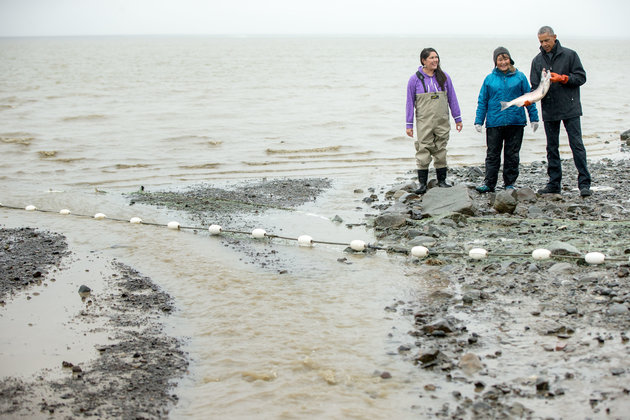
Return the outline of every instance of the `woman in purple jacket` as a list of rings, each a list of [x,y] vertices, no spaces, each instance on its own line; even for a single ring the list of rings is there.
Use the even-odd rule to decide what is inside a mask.
[[[428,169],[432,159],[433,160],[439,187],[451,187],[446,182],[447,170],[446,151],[450,130],[450,125],[448,112],[449,106],[458,132],[462,130],[463,125],[459,106],[452,82],[448,74],[441,69],[439,56],[434,48],[424,48],[420,55],[421,66],[418,70],[409,80],[407,87],[406,120],[406,132],[409,137],[413,137],[413,122],[415,109],[417,139],[415,143],[416,153],[415,157],[418,170],[418,178],[420,186],[416,193],[425,194],[427,187]]]

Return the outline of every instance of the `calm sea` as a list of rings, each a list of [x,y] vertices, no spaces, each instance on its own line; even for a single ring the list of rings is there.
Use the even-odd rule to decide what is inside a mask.
[[[528,76],[531,60],[538,51],[537,38],[524,39],[238,37],[136,37],[0,39],[0,203],[21,207],[29,204],[56,211],[62,208],[89,215],[99,212],[122,219],[134,216],[161,223],[185,216],[165,210],[130,206],[121,194],[139,189],[179,189],[204,182],[226,184],[249,179],[324,176],[334,180],[335,188],[297,213],[270,212],[259,216],[260,228],[292,236],[306,234],[325,241],[374,240],[370,231],[329,222],[336,213],[350,223],[363,221],[361,197],[353,189],[390,184],[415,168],[413,141],[405,136],[405,91],[408,78],[417,70],[419,50],[430,45],[439,51],[443,69],[452,76],[464,117],[464,131],[451,133],[448,161],[451,166],[483,163],[486,139],[472,128],[479,87],[492,68],[492,52],[499,44],[509,48],[517,67]],[[192,357],[191,373],[176,391],[182,400],[173,413],[174,418],[406,418],[419,415],[412,408],[427,377],[394,353],[400,344],[410,344],[405,320],[384,317],[383,308],[394,301],[415,299],[447,284],[429,283],[395,257],[351,258],[353,264],[339,264],[340,248],[329,245],[308,249],[279,244],[279,256],[290,268],[285,276],[263,270],[222,245],[220,239],[150,227],[64,217],[58,215],[1,210],[0,224],[9,227],[29,225],[64,233],[79,257],[99,255],[124,261],[149,276],[175,297],[181,310],[170,323],[174,333],[188,338],[187,350]],[[578,50],[589,79],[582,91],[584,140],[590,160],[618,155],[619,133],[628,129],[630,45],[626,40],[559,39],[565,46]],[[31,364],[32,374],[66,356],[65,346],[30,346],[4,339],[0,375],[17,374],[11,366]],[[525,162],[545,159],[544,134],[526,129],[521,158]],[[28,330],[35,342],[53,328],[43,322]],[[64,280],[73,287],[93,280],[75,273]],[[75,314],[77,302],[64,300],[60,312]],[[97,357],[89,345],[73,359]],[[374,371],[391,371],[393,380],[381,381]],[[33,313],[36,298],[23,311]],[[571,157],[564,139],[563,156]]]

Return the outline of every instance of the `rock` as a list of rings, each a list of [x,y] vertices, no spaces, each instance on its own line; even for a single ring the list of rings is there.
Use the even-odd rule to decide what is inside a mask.
[[[471,181],[476,181],[479,177],[483,177],[485,175],[483,171],[478,167],[474,166],[476,167],[472,167],[468,168],[466,175],[466,178]]]
[[[374,221],[374,227],[377,229],[398,228],[406,224],[407,217],[403,214],[388,213],[384,213],[376,217]]]
[[[622,141],[626,141],[626,144],[629,145],[630,145],[630,130],[627,130],[622,133],[621,132],[620,138]]]
[[[472,408],[474,413],[479,414],[490,411],[492,408],[489,404],[483,401],[478,401],[474,403]]]
[[[476,300],[480,300],[482,298],[482,294],[480,290],[470,290],[466,292],[465,292],[462,298],[462,301],[467,304],[471,304],[472,302]]]
[[[548,269],[549,272],[555,274],[569,273],[573,272],[574,268],[572,264],[564,262],[560,262],[555,264]]]
[[[604,280],[608,277],[608,273],[604,271],[593,271],[595,272],[591,272],[584,275],[578,279],[580,283],[597,283]]]
[[[420,354],[416,359],[418,361],[423,364],[427,364],[432,362],[436,360],[440,354],[440,351],[437,349],[430,349]]]
[[[403,196],[407,194],[408,194],[408,192],[403,190],[397,190],[392,196],[393,199],[397,200],[401,198]]]
[[[534,205],[528,207],[528,217],[533,219],[542,218],[544,217],[544,212],[538,207]]]
[[[526,202],[533,203],[537,201],[537,197],[535,191],[528,187],[523,187],[525,188],[520,188],[516,190],[516,200],[519,202]]]
[[[400,191],[407,192],[415,190],[417,188],[417,184],[413,182],[405,182],[407,183],[403,183],[397,184],[393,186],[385,193],[385,197],[387,198],[391,198],[397,194],[399,194]]]
[[[613,368],[611,369],[611,373],[613,376],[617,376],[621,375],[625,373],[625,369],[623,368]]]
[[[509,410],[510,414],[511,414],[517,418],[522,418],[524,414],[526,409],[524,405],[518,402],[514,402],[509,408]]]
[[[453,294],[446,291],[440,290],[431,293],[429,296],[432,300],[445,300],[453,298]]]
[[[91,291],[92,290],[88,287],[84,285],[81,285],[78,292],[82,299],[83,300],[90,295]]]
[[[408,246],[411,247],[415,246],[420,245],[424,246],[428,248],[436,244],[437,241],[438,240],[432,237],[424,236],[420,235],[415,237],[411,240],[408,242]]]
[[[623,315],[627,314],[629,310],[627,306],[626,305],[617,303],[610,306],[608,310],[608,315],[612,316]]]
[[[467,375],[471,375],[483,369],[483,366],[478,356],[472,353],[468,353],[463,355],[460,359],[459,364],[459,368],[463,370]]]
[[[547,379],[543,378],[538,378],[535,384],[537,391],[548,391],[549,389],[549,383]]]
[[[445,333],[449,333],[454,331],[454,327],[451,324],[447,319],[440,319],[432,323],[424,325],[422,329],[425,333],[429,333],[431,334],[435,331],[442,331]]]
[[[551,243],[545,248],[551,251],[552,255],[573,255],[577,256],[581,255],[580,251],[574,246],[568,243],[559,241],[555,241]]]
[[[432,224],[428,224],[424,226],[423,231],[430,236],[437,238],[441,237],[446,236],[446,233],[442,230],[440,229],[436,226]],[[445,220],[449,220],[451,219],[447,219]]]
[[[473,202],[469,195],[468,189],[463,185],[458,184],[450,188],[434,188],[430,190],[424,195],[422,203],[424,215],[435,216],[447,213],[460,213],[468,215],[474,215],[475,211]]]
[[[579,313],[578,312],[578,308],[574,306],[568,306],[564,308],[567,315],[571,315]]]
[[[493,207],[497,212],[502,213],[507,213],[512,214],[517,206],[517,201],[512,192],[510,191],[502,191],[496,194],[494,202]]]

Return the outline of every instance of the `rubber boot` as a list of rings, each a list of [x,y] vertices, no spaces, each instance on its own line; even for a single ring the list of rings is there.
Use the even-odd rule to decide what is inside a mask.
[[[444,168],[436,168],[436,174],[438,183],[438,187],[445,188],[450,187],[452,186],[446,183],[447,171],[447,167],[442,167]]]
[[[421,195],[425,193],[426,193],[427,189],[428,171],[429,173],[428,169],[423,170],[419,169],[420,170],[417,170],[418,175],[419,187],[420,188],[415,191],[416,194]]]

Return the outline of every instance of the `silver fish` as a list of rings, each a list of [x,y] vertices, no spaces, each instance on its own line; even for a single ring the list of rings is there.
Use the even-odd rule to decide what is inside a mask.
[[[537,88],[533,91],[525,94],[509,102],[500,102],[501,107],[501,111],[502,111],[512,106],[522,107],[527,100],[532,104],[541,100],[545,96],[549,89],[550,85],[551,72],[543,68],[541,75],[541,79],[540,83]]]

